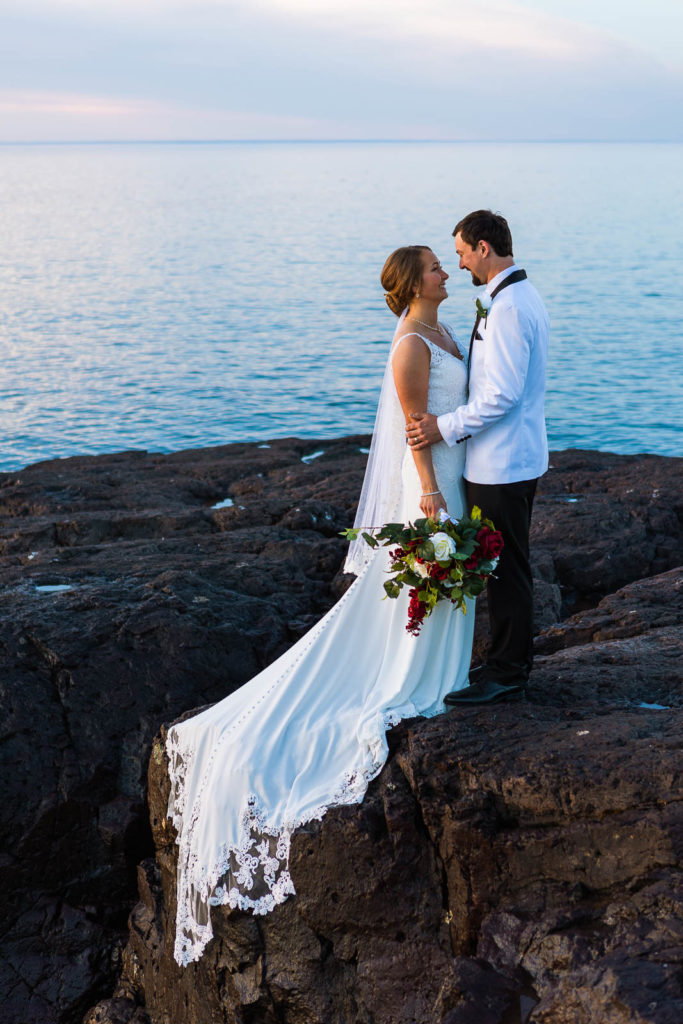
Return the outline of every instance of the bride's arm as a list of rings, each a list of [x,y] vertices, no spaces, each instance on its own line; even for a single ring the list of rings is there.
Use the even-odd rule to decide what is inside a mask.
[[[430,362],[430,353],[424,342],[418,336],[404,336],[394,355],[392,363],[393,373],[398,395],[406,421],[410,422],[410,413],[416,409],[423,410],[427,409]],[[422,487],[422,496],[420,502],[420,509],[425,516],[437,518],[440,508],[446,509],[446,503],[443,496],[439,490],[433,466],[431,448],[427,447],[421,450],[412,452]]]

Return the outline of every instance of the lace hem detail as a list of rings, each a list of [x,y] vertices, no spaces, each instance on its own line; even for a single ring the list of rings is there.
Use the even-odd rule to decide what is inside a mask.
[[[180,832],[182,825],[182,816],[185,810],[187,789],[186,782],[194,759],[194,755],[192,750],[183,746],[175,729],[171,728],[167,733],[166,748],[169,763],[168,770],[171,786],[168,808],[168,814],[177,832]]]
[[[304,819],[277,827],[269,826],[254,795],[243,813],[237,845],[222,847],[218,861],[210,867],[201,865],[192,848],[192,841],[202,808],[202,796],[215,759],[226,740],[238,730],[270,694],[289,677],[321,633],[349,600],[358,581],[354,582],[325,618],[312,628],[297,654],[269,687],[225,729],[211,752],[189,817],[187,803],[188,783],[195,763],[195,751],[182,741],[182,723],[169,729],[166,741],[171,786],[167,813],[177,832],[176,843],[179,847],[178,866],[175,959],[182,965],[198,960],[213,935],[208,908],[212,905],[229,905],[234,909],[248,910],[255,914],[267,914],[295,891],[287,869],[291,835],[295,828],[309,821],[321,818],[330,805],[361,801],[370,780],[382,768],[383,760],[362,786],[356,781],[354,772],[345,779],[339,793],[330,803],[315,810]],[[263,869],[262,880],[267,890],[255,898],[247,894],[254,886],[253,876],[255,859]],[[246,882],[226,888],[218,886],[218,882],[229,871]],[[275,849],[267,852],[255,843],[266,836],[276,840]],[[205,908],[206,923],[199,921],[191,908],[197,902]],[[251,874],[252,886],[246,884]]]
[[[330,801],[315,808],[299,819],[276,826],[270,823],[255,794],[251,794],[241,817],[239,842],[234,845],[223,844],[217,862],[210,867],[199,864],[196,855],[190,851],[189,837],[199,816],[201,801],[196,799],[190,824],[176,839],[179,849],[176,932],[174,950],[174,958],[182,966],[198,961],[213,936],[209,907],[224,906],[258,915],[267,915],[296,891],[288,870],[291,838],[296,829],[314,820],[320,820],[331,807],[361,803],[370,783],[381,771],[387,758],[386,730],[417,713],[414,707],[407,705],[383,713],[381,726],[369,745],[370,762],[344,774],[338,789]],[[183,802],[184,769],[191,760],[190,752],[182,751],[177,735],[171,738],[170,729],[167,744],[170,756],[177,753],[182,762],[179,767],[176,760],[172,776],[172,789]],[[177,804],[170,817],[181,822],[181,813]]]

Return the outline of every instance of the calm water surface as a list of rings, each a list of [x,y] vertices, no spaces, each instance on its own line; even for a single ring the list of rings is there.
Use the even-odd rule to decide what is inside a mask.
[[[371,430],[380,381],[395,321],[384,305],[378,275],[385,258],[398,245],[422,241],[433,247],[452,275],[443,314],[462,336],[470,336],[475,289],[457,266],[450,230],[469,209],[488,205],[505,213],[512,227],[516,256],[546,300],[552,323],[547,410],[551,447],[679,454],[683,409],[680,357],[683,305],[683,145],[569,144],[289,144],[0,146],[0,347],[0,469],[13,469],[40,459],[134,447],[159,451],[281,436],[328,437]]]

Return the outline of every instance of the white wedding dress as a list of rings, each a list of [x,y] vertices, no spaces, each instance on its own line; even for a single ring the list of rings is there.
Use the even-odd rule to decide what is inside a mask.
[[[474,603],[464,615],[448,603],[439,603],[416,638],[406,632],[408,595],[405,588],[397,600],[384,599],[383,583],[388,563],[388,549],[381,546],[340,601],[284,655],[234,693],[202,713],[169,729],[166,746],[170,762],[171,794],[168,813],[176,829],[179,848],[175,958],[182,965],[198,960],[212,936],[209,906],[222,904],[264,915],[295,892],[288,870],[290,838],[297,826],[322,816],[329,807],[362,802],[369,781],[379,773],[388,755],[386,730],[404,718],[442,713],[444,694],[467,684],[474,624]],[[464,404],[466,393],[466,363],[424,338],[431,352],[428,411],[438,415]],[[450,514],[456,518],[465,512],[463,482],[464,444],[449,448],[443,442],[432,447],[434,470]],[[420,482],[410,450],[406,446],[400,469],[400,512],[398,522],[419,519]]]

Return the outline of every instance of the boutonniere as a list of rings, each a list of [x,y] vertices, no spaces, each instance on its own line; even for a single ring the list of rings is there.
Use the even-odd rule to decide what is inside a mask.
[[[485,326],[486,326],[487,317],[491,307],[491,299],[488,295],[484,295],[483,300],[477,296],[475,300],[477,315],[484,320]]]

